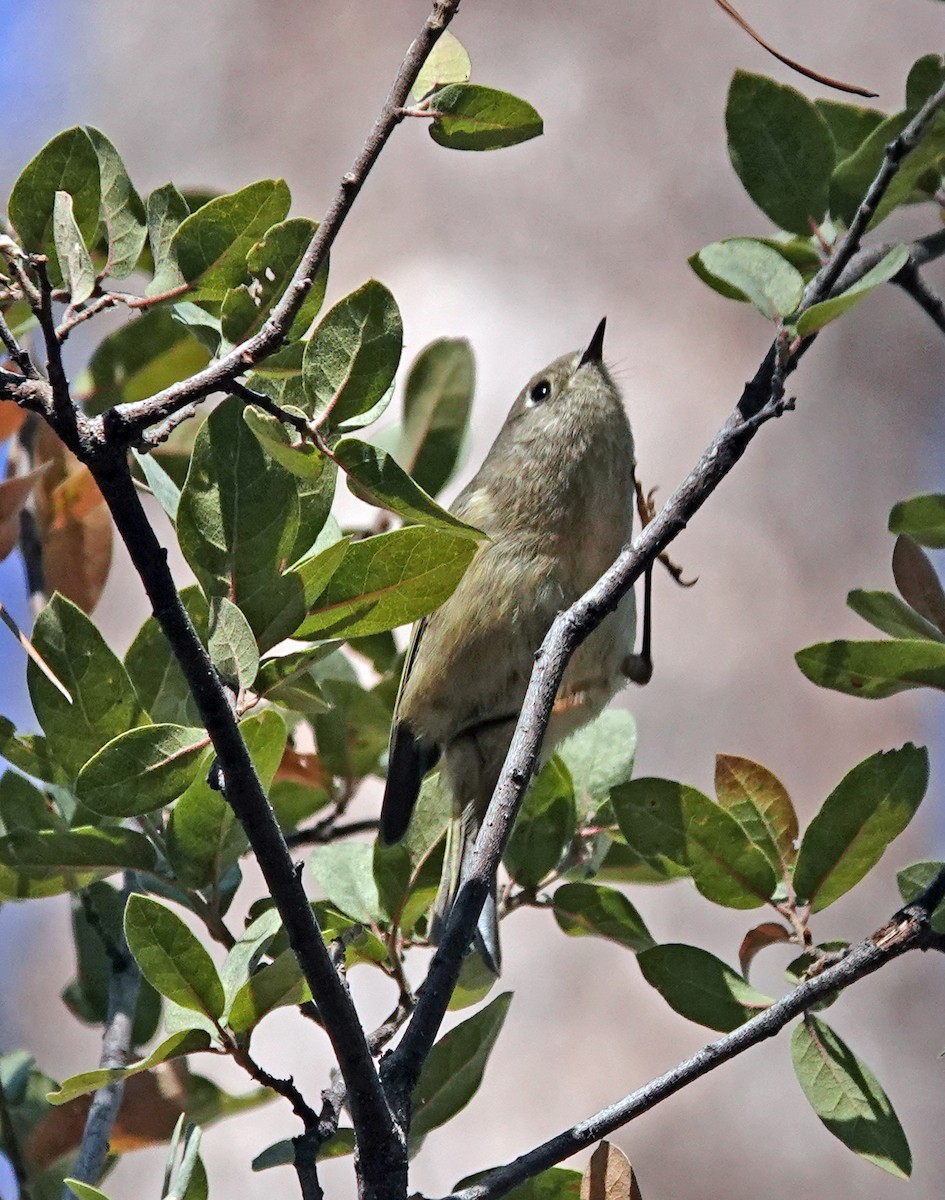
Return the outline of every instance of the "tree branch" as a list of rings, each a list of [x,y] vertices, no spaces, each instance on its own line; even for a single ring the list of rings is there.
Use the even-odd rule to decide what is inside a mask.
[[[935,290],[931,288],[910,261],[895,277],[894,282],[922,308],[941,332],[945,333],[945,303]]]
[[[688,1085],[752,1047],[780,1032],[789,1021],[810,1009],[813,1005],[876,971],[909,950],[926,947],[930,937],[929,918],[935,905],[929,903],[929,895],[936,886],[945,891],[945,868],[930,889],[870,937],[850,948],[843,959],[803,982],[763,1012],[725,1036],[704,1046],[695,1055],[621,1100],[564,1131],[505,1166],[491,1172],[475,1184],[454,1194],[451,1200],[496,1200],[535,1175],[598,1141],[638,1117]]]
[[[293,319],[299,310],[367,177],[393,131],[403,118],[402,109],[420,69],[436,42],[453,18],[459,6],[459,0],[435,0],[432,12],[408,50],[385,103],[368,137],[350,170],[342,177],[339,187],[288,287],[266,322],[255,335],[189,379],[177,383],[146,399],[117,406],[115,419],[121,424],[126,444],[133,443],[142,430],[188,405],[202,400],[215,391],[226,390],[233,380],[277,349],[283,342]]]
[[[127,1065],[132,1045],[132,1031],[139,992],[140,974],[136,961],[129,952],[122,932],[118,943],[110,949],[109,957],[111,970],[107,1017],[102,1041],[101,1068],[120,1069]],[[120,1078],[96,1090],[92,1099],[77,1157],[70,1173],[73,1178],[94,1185],[100,1181],[108,1154],[111,1133],[122,1102],[125,1080]],[[133,873],[125,872],[122,899],[125,905],[134,888]],[[75,1193],[67,1186],[63,1186],[63,1200],[75,1200]]]
[[[791,406],[783,400],[784,383],[818,335],[814,334],[789,349],[781,338],[776,338],[733,412],[685,480],[662,509],[587,593],[555,619],[539,650],[509,751],[477,840],[471,862],[403,1039],[382,1067],[382,1076],[396,1113],[405,1119],[410,1095],[440,1027],[481,910],[536,763],[555,697],[566,666],[577,647],[615,607],[635,582],[677,536],[739,460],[762,424]],[[913,148],[945,100],[945,85],[926,102],[902,133],[887,146],[883,161],[836,252],[808,284],[799,313],[832,294],[907,152]]]

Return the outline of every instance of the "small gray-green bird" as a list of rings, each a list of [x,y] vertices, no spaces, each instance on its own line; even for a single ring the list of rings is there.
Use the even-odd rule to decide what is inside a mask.
[[[587,349],[560,357],[533,377],[520,393],[478,473],[457,497],[451,511],[489,535],[451,597],[417,627],[408,653],[395,710],[380,827],[383,840],[392,844],[404,835],[425,774],[442,756],[453,799],[454,813],[442,883],[431,926],[432,939],[447,916],[506,757],[538,649],[556,615],[577,600],[602,575],[631,537],[635,492],[634,443],[621,396],[602,359],[605,323],[602,319]],[[651,674],[647,612],[642,654],[633,654],[637,616],[631,591],[575,652],[563,676],[541,751],[546,759],[557,743],[598,715],[629,678],[644,684]],[[486,963],[498,974],[500,962],[495,894],[481,915],[475,942]]]

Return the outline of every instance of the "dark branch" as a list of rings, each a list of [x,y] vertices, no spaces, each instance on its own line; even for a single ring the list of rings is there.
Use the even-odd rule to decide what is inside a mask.
[[[896,276],[894,282],[922,308],[941,332],[945,333],[945,303],[935,290],[930,287],[919,272],[910,262]]]
[[[37,379],[39,375],[28,353],[21,348],[9,328],[2,314],[0,314],[0,338],[9,356],[15,363],[25,377],[31,379]]]
[[[147,399],[118,406],[117,412],[129,444],[133,443],[143,429],[164,419],[186,405],[199,402],[215,391],[226,390],[231,382],[274,351],[282,344],[293,319],[299,310],[367,177],[393,131],[403,118],[402,109],[420,69],[435,44],[454,16],[459,6],[459,0],[436,0],[431,13],[407,53],[380,114],[353,165],[340,182],[337,192],[305,253],[291,282],[267,321],[255,335],[192,377],[174,385]]]
[[[703,1047],[694,1056],[621,1100],[568,1129],[454,1195],[451,1200],[496,1200],[518,1185],[582,1149],[592,1145],[744,1051],[779,1033],[789,1021],[811,1009],[816,1003],[866,977],[909,950],[926,947],[930,934],[928,925],[931,908],[917,901],[870,937],[851,948],[842,960],[809,979],[735,1031]],[[937,881],[945,889],[945,869]]]

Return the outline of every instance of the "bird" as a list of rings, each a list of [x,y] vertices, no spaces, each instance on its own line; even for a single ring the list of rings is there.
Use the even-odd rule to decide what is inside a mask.
[[[511,742],[537,652],[556,615],[576,601],[605,571],[632,537],[635,484],[634,440],[620,393],[603,360],[604,317],[586,348],[561,356],[531,378],[519,394],[479,470],[457,497],[450,511],[488,535],[451,596],[413,630],[394,711],[380,826],[382,843],[397,843],[405,834],[425,775],[441,760],[454,801],[442,881],[430,924],[430,940],[436,942],[455,898]],[[644,612],[643,650],[635,655],[636,607],[632,589],[576,650],[563,675],[542,744],[541,761],[548,758],[557,744],[598,715],[628,679],[645,684],[651,673],[648,602]],[[496,976],[501,967],[494,880],[474,936],[476,949]]]

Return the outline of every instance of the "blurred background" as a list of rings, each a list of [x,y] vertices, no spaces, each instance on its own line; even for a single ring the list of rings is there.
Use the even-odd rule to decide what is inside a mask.
[[[584,344],[603,313],[608,315],[607,349],[634,424],[642,482],[665,500],[729,413],[764,352],[771,330],[753,309],[726,302],[697,281],[685,259],[723,235],[769,233],[727,162],[723,117],[727,85],[736,67],[774,76],[812,95],[825,93],[765,55],[709,0],[660,5],[641,0],[467,0],[452,28],[472,55],[474,81],[515,91],[542,112],[546,135],[521,147],[490,154],[451,154],[432,143],[421,122],[405,121],[382,156],[332,253],[331,302],[374,275],[394,291],[405,319],[405,364],[434,336],[470,337],[479,370],[473,448],[461,483],[474,471],[523,381],[554,356]],[[764,763],[783,779],[806,823],[834,784],[867,754],[914,740],[933,746],[933,778],[923,813],[885,858],[875,884],[861,886],[816,921],[817,938],[864,936],[896,908],[895,869],[943,853],[940,702],[927,691],[869,704],[817,689],[800,675],[792,654],[807,643],[867,630],[843,605],[849,587],[890,587],[888,509],[904,496],[941,489],[945,345],[927,318],[898,290],[887,287],[825,333],[792,381],[798,410],[768,427],[672,550],[698,586],[682,592],[661,572],[655,583],[655,679],[619,698],[638,719],[638,774],[671,776],[711,791],[715,753],[741,754]],[[428,12],[427,0],[163,0],[0,0],[0,95],[6,115],[0,163],[3,196],[28,158],[63,127],[94,123],[118,145],[141,194],[167,181],[231,191],[257,178],[284,175],[294,193],[293,214],[319,217],[364,139],[406,48]],[[670,1067],[708,1040],[706,1032],[677,1016],[644,984],[631,954],[607,943],[563,937],[545,914],[521,911],[505,923],[503,987],[517,994],[479,1095],[455,1123],[431,1135],[411,1174],[414,1189],[438,1196],[466,1174],[507,1160]],[[795,1084],[783,1035],[699,1082],[613,1138],[632,1158],[646,1195],[750,1197],[829,1193],[833,1200],[886,1198],[897,1185],[823,1132]],[[853,988],[829,1019],[884,1083],[914,1147],[914,1197],[940,1195],[941,1129],[945,1118],[941,962],[913,955]],[[871,87],[884,109],[901,108],[905,74],[917,56],[941,49],[945,9],[926,0],[848,0],[842,5],[741,0],[742,13],[784,52],[825,73]],[[58,994],[72,973],[67,904],[60,899],[0,910],[0,1050],[25,1045],[56,1079],[97,1064],[98,1038],[67,1015]],[[298,1125],[282,1103],[210,1129],[203,1146],[213,1192],[255,1198],[297,1186],[291,1170],[250,1176],[249,1158]],[[751,916],[710,908],[684,883],[630,893],[657,939],[701,944],[732,963]],[[326,1084],[330,1058],[316,1030],[286,1010],[268,1019],[253,1045],[270,1071],[292,1073],[311,1098]],[[123,652],[147,611],[121,552],[98,613],[115,648]],[[113,1198],[159,1194],[163,1149],[127,1155],[105,1186]],[[395,998],[360,970],[351,982],[369,1027],[385,1016]],[[755,963],[755,984],[777,994],[787,958],[774,948]],[[354,1196],[349,1160],[323,1167],[326,1195]],[[2,683],[2,712],[23,721],[19,662]],[[888,236],[931,232],[929,209],[890,221]],[[0,575],[3,603],[22,604],[15,570]],[[69,341],[73,374],[83,363],[79,337]],[[217,1076],[237,1091],[243,1082],[224,1067]],[[363,812],[376,810],[378,792],[363,797]]]

